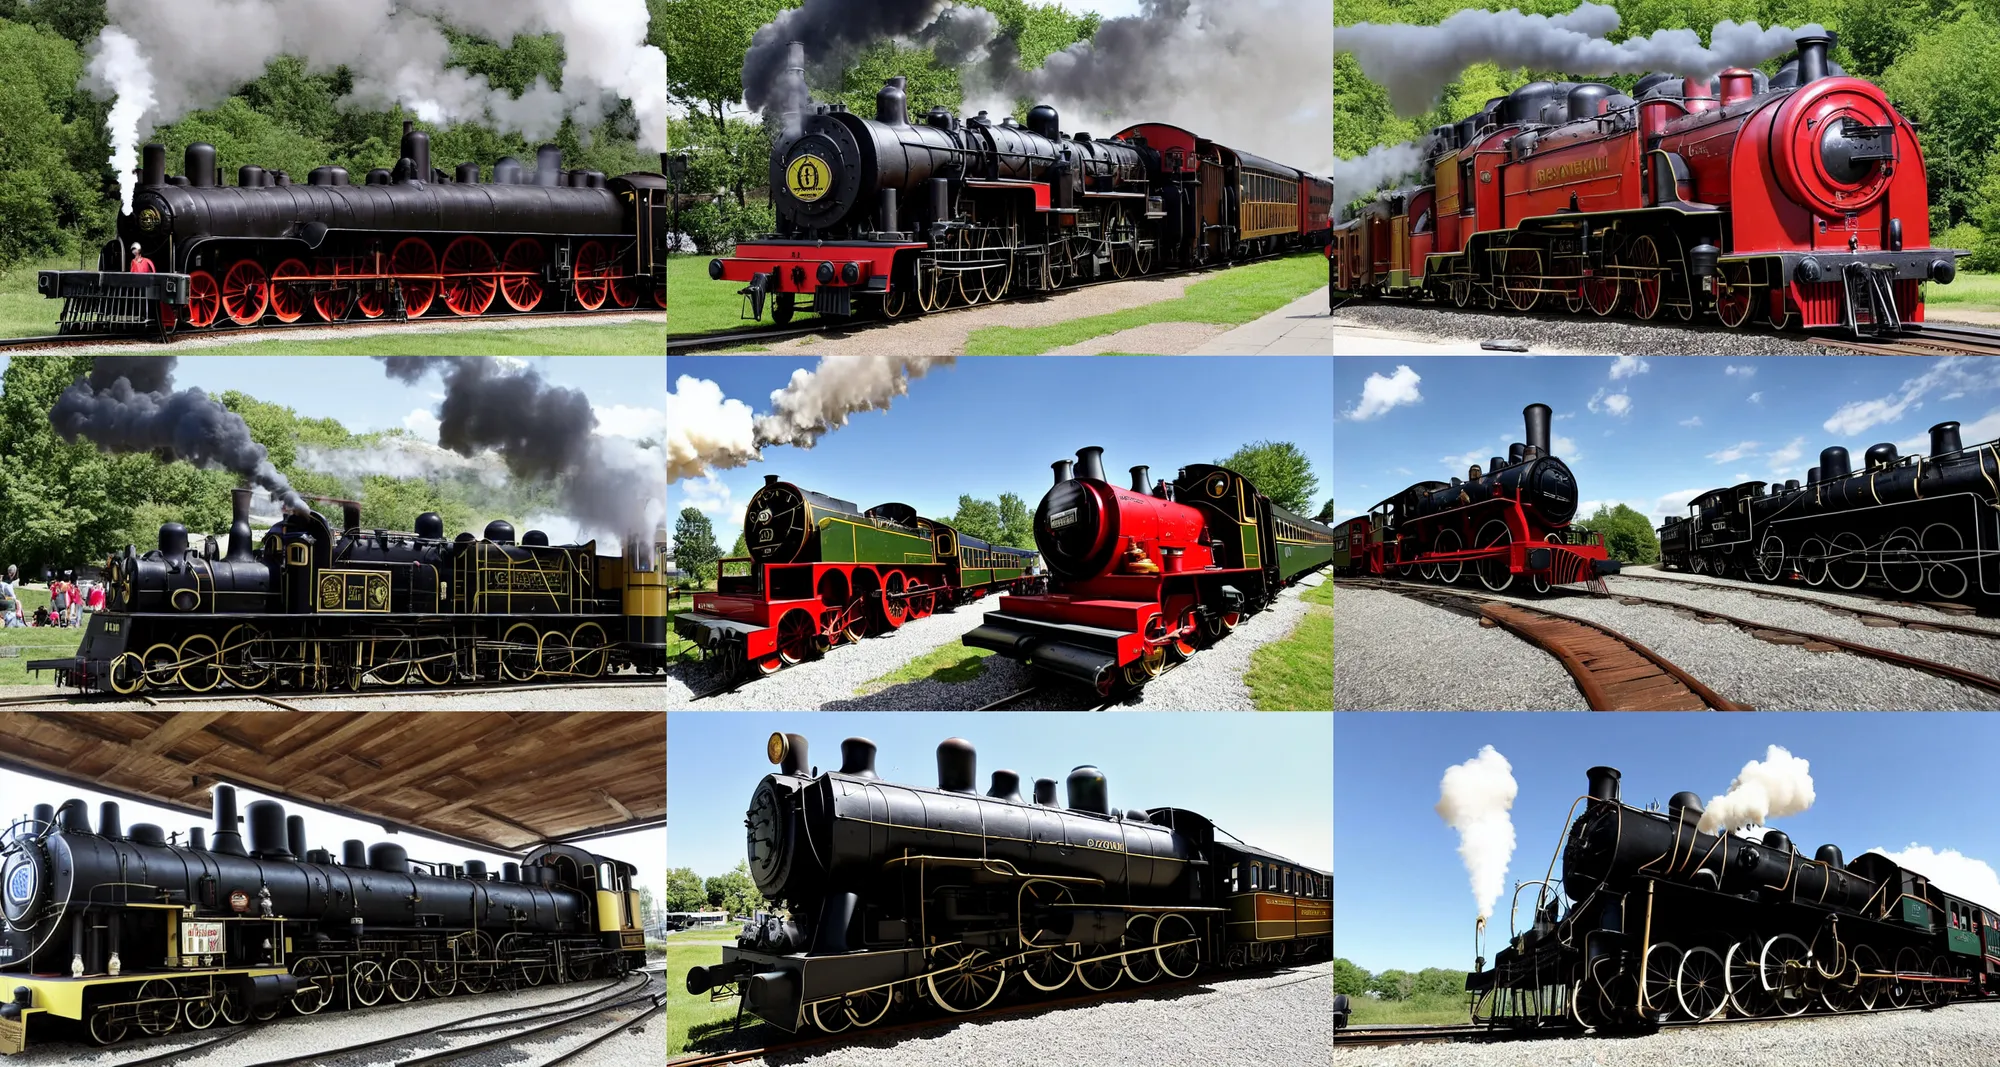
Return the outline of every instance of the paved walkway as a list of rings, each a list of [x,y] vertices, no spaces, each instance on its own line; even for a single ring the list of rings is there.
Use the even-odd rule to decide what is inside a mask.
[[[1190,351],[1190,355],[1293,355],[1332,354],[1334,333],[1329,308],[1329,288],[1322,287],[1279,310],[1253,322],[1229,331]]]

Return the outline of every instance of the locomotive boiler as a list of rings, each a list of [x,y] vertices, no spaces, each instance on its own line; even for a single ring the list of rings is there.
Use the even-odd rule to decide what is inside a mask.
[[[1894,443],[1880,442],[1868,448],[1857,470],[1845,446],[1826,447],[1803,481],[1754,481],[1706,492],[1689,503],[1687,516],[1672,518],[1659,528],[1663,567],[1766,582],[1804,581],[1807,585],[1852,591],[1875,584],[1905,597],[1923,591],[1938,599],[1989,602],[2000,595],[2000,440],[1964,447],[1958,422],[1942,422],[1929,429],[1929,456],[1900,456]]]
[[[1832,37],[1808,33],[1774,76],[1734,67],[1713,77],[1644,76],[1629,95],[1595,82],[1535,82],[1492,100],[1476,115],[1432,130],[1419,184],[1383,194],[1333,231],[1334,289],[1353,293],[1528,310],[1541,306],[1608,316],[1627,309],[1639,319],[1712,317],[1731,329],[1753,323],[1886,334],[1923,320],[1922,284],[1951,282],[1961,252],[1932,247],[1924,162],[1914,127],[1873,83],[1847,76],[1826,57]]]
[[[936,789],[886,783],[874,770],[875,744],[861,737],[843,740],[840,770],[813,774],[802,735],[773,734],[767,754],[781,769],[758,782],[745,820],[749,868],[761,894],[784,909],[753,916],[717,965],[689,970],[689,992],[741,995],[744,1009],[789,1032],[811,1025],[830,1032],[877,1024],[897,1006],[923,1000],[955,1013],[991,1005],[1011,977],[1049,994],[1075,981],[1091,990],[1193,975],[1202,964],[1235,967],[1303,959],[1331,952],[1330,875],[1219,836],[1207,818],[1179,808],[1119,811],[1110,802],[1107,778],[1096,766],[1078,766],[1067,776],[1067,807],[1058,804],[1055,780],[1036,779],[1027,797],[1019,773],[999,769],[980,793],[973,746],[950,738],[937,749]]]
[[[1473,575],[1489,590],[1502,593],[1522,579],[1536,592],[1546,592],[1554,585],[1592,581],[1620,570],[1620,563],[1609,559],[1601,534],[1573,527],[1581,496],[1574,474],[1551,450],[1549,406],[1537,403],[1523,409],[1525,441],[1512,444],[1506,457],[1494,456],[1483,470],[1475,463],[1464,478],[1420,482],[1373,506],[1365,519],[1349,520],[1339,535],[1340,574],[1415,576],[1452,584]]]
[[[1879,1009],[1993,994],[2000,979],[2000,919],[1983,905],[1939,890],[1924,876],[1872,851],[1847,861],[1838,845],[1824,844],[1809,858],[1780,830],[1764,830],[1753,837],[1725,828],[1701,830],[1703,808],[1696,793],[1676,793],[1663,811],[1623,804],[1618,770],[1600,766],[1589,770],[1589,790],[1563,844],[1561,892],[1538,882],[1530,927],[1517,930],[1487,970],[1483,957],[1467,981],[1475,1020],[1499,1027],[1574,1026],[1609,1032],[1683,1021]]]
[[[96,272],[46,271],[37,280],[42,296],[66,300],[61,325],[65,333],[156,326],[162,331],[297,323],[309,315],[326,322],[446,315],[474,318],[491,313],[562,313],[634,308],[644,299],[664,309],[668,184],[661,174],[635,173],[611,178],[598,171],[564,169],[560,147],[543,145],[531,166],[506,156],[487,173],[471,161],[449,173],[432,168],[429,135],[406,122],[397,167],[372,171],[358,182],[341,166],[319,167],[300,184],[284,173],[244,164],[233,187],[224,183],[212,144],[189,145],[182,175],[168,176],[163,146],[147,145],[131,212],[120,216],[117,240],[104,246]],[[133,245],[156,266],[153,274],[131,273]]]
[[[1048,594],[1004,596],[982,625],[961,639],[966,646],[984,648],[1091,686],[1107,697],[1118,684],[1136,688],[1235,628],[1244,616],[1264,609],[1281,590],[1332,560],[1334,532],[1330,526],[1296,515],[1264,496],[1248,478],[1221,466],[1197,463],[1180,469],[1175,480],[1153,483],[1147,466],[1132,467],[1129,490],[1107,481],[1100,447],[1092,446],[1053,464],[1055,484],[1036,507],[1034,533],[1051,574]]]
[[[339,857],[307,845],[303,819],[263,799],[248,805],[248,843],[239,828],[235,790],[215,787],[213,837],[197,826],[184,838],[147,823],[124,829],[116,802],[104,802],[94,828],[83,800],[39,806],[0,837],[0,882],[5,886],[0,971],[7,999],[0,1007],[0,1052],[23,1052],[29,1039],[68,1019],[98,1044],[274,1016],[287,1008],[306,1016],[329,1006],[347,1007],[625,973],[645,962],[634,866],[563,844],[541,845],[492,873],[482,860],[456,865],[411,861],[402,845],[347,840]]]

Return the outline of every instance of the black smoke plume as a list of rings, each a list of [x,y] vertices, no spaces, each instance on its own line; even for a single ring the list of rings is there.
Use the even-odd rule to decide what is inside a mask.
[[[808,65],[840,67],[851,54],[880,41],[913,34],[929,26],[948,5],[944,0],[807,0],[802,6],[785,11],[756,32],[742,68],[746,105],[771,117],[788,110],[803,110],[807,102],[803,87],[786,77],[788,44],[795,41],[805,44]]]
[[[243,419],[198,388],[175,391],[172,383],[176,357],[100,357],[94,360],[91,373],[67,387],[50,411],[50,424],[67,443],[85,438],[107,453],[151,452],[205,467],[220,467],[263,488],[290,509],[304,510],[308,504],[293,490],[287,478],[269,462],[266,448],[253,440]]]

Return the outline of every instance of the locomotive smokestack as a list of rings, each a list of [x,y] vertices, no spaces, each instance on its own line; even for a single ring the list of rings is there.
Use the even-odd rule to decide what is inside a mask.
[[[1052,807],[1057,807],[1057,783],[1054,779],[1037,778],[1034,785],[1034,802],[1037,806]]]
[[[1589,783],[1589,796],[1593,799],[1616,803],[1620,798],[1619,781],[1622,775],[1617,769],[1606,766],[1591,767],[1587,772]]]
[[[767,756],[772,762],[780,765],[780,773],[790,776],[804,775],[809,767],[807,739],[800,734],[774,733],[767,743]]]
[[[1108,801],[1108,782],[1102,772],[1094,766],[1084,765],[1073,769],[1067,779],[1068,807],[1072,810],[1083,811],[1106,815],[1110,812]]]
[[[508,861],[502,863],[501,881],[511,883],[518,883],[520,879],[520,868],[517,862]]]
[[[250,830],[252,858],[282,860],[296,858],[289,847],[285,811],[280,803],[268,800],[257,800],[248,804],[247,813]]]
[[[1952,421],[1939,423],[1930,428],[1930,447],[1929,456],[1934,459],[1962,450],[1959,422]]]
[[[289,815],[286,820],[287,842],[294,857],[302,859],[307,855],[308,849],[303,816]]]
[[[907,108],[906,77],[899,76],[888,79],[884,86],[878,93],[876,100],[876,120],[883,124],[897,126],[907,125]]]
[[[538,151],[535,184],[545,187],[556,187],[564,184],[562,149],[553,143],[541,147]]]
[[[124,837],[119,805],[114,801],[105,801],[100,804],[98,835],[108,838],[117,839]]]
[[[961,738],[948,738],[939,744],[937,751],[938,789],[942,791],[973,793],[976,787],[976,751],[971,743]]]
[[[142,155],[143,162],[141,184],[145,186],[158,186],[166,184],[165,161],[165,147],[159,144],[149,144],[144,147]]]
[[[198,825],[190,828],[187,848],[192,851],[207,851],[207,839],[206,830]]]
[[[219,854],[244,856],[248,854],[244,847],[242,837],[237,827],[239,821],[236,792],[232,786],[218,785],[214,788],[213,803],[214,822],[213,851]]]
[[[841,741],[842,762],[841,773],[859,777],[876,778],[875,760],[877,749],[876,744],[867,738],[859,737],[851,737]]]
[[[72,798],[64,802],[57,810],[57,820],[64,833],[89,834],[91,830],[87,804],[83,800]]]
[[[1821,480],[1831,482],[1847,477],[1851,472],[1848,450],[1840,446],[1831,446],[1821,451],[1819,469],[1821,476]]]
[[[1152,489],[1149,477],[1149,465],[1132,466],[1129,470],[1131,481],[1130,487],[1132,492],[1143,495],[1149,495]]]
[[[1828,34],[1806,34],[1796,39],[1799,62],[1797,85],[1801,87],[1828,76],[1828,48],[1834,39]]]
[[[361,514],[360,506],[357,502],[349,501],[342,501],[343,530],[349,532],[355,532],[360,530]]]
[[[988,796],[1012,803],[1025,803],[1019,791],[1020,778],[1016,772],[1009,770],[995,770],[991,777],[991,786],[987,793]]]
[[[1074,465],[1073,461],[1067,459],[1057,461],[1051,465],[1054,472],[1054,484],[1058,485],[1074,478]]]
[[[1103,448],[1099,446],[1089,446],[1077,451],[1076,478],[1104,481],[1105,477],[1101,459]]]
[[[246,562],[252,559],[252,534],[249,522],[252,490],[248,488],[232,489],[232,520],[229,532],[229,541],[226,560],[238,562]]]
[[[359,868],[367,866],[367,859],[365,843],[358,839],[348,839],[343,842],[342,862],[344,866]]]
[[[805,79],[805,47],[802,41],[793,41],[788,44],[786,56],[786,69],[780,92],[784,99],[781,115],[780,138],[774,146],[781,149],[798,136],[802,126],[802,111],[809,101],[810,92]]]
[[[1550,455],[1550,430],[1552,411],[1547,404],[1535,403],[1527,406],[1523,411],[1526,434],[1524,459]]]
[[[431,155],[431,145],[428,133],[414,128],[413,122],[405,120],[400,155],[411,160],[413,164],[411,176],[412,180],[429,182],[432,178]]]

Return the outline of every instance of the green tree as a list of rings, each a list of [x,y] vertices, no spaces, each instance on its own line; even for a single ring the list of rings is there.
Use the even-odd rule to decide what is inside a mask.
[[[98,117],[78,101],[76,87],[84,63],[77,47],[53,31],[0,20],[0,129],[6,132],[0,139],[0,267],[27,258],[70,253],[76,250],[79,230],[88,244],[109,225],[100,178],[109,174],[103,163],[109,153],[89,158],[96,141],[91,122]]]
[[[1414,991],[1415,977],[1409,972],[1398,969],[1390,969],[1373,976],[1368,989],[1384,1000],[1401,1001],[1410,999]]]
[[[43,565],[70,566],[102,558],[127,523],[130,508],[119,499],[120,490],[128,486],[134,472],[86,442],[65,445],[49,425],[47,413],[61,392],[90,369],[91,357],[13,358],[0,377],[0,562],[19,565],[23,573],[38,573]]]
[[[708,902],[707,892],[703,881],[691,867],[669,868],[666,873],[665,894],[665,909],[670,912],[681,912],[703,910]]]
[[[684,507],[679,514],[674,535],[676,564],[681,571],[699,580],[705,580],[712,575],[712,566],[719,556],[711,524],[707,517],[694,507]]]
[[[764,900],[750,877],[746,860],[739,862],[733,870],[726,874],[708,878],[705,882],[706,897],[710,907],[726,910],[733,915],[748,915],[763,907]]]
[[[1430,996],[1451,998],[1462,997],[1465,991],[1466,972],[1439,968],[1427,968],[1416,973],[1411,981],[1412,997]]]
[[[1578,523],[1583,529],[1603,534],[1609,557],[1632,564],[1656,563],[1660,558],[1659,542],[1651,521],[1644,515],[1624,504],[1612,506],[1601,505],[1591,517]]]
[[[729,558],[743,558],[748,556],[747,543],[743,534],[739,532],[729,554]]]
[[[993,543],[1000,543],[1002,532],[1001,517],[998,505],[994,502],[976,499],[963,493],[959,498],[957,513],[949,523],[963,536],[971,536]]]
[[[1001,532],[1000,538],[996,543],[1012,547],[1032,549],[1036,547],[1033,528],[1033,518],[1020,497],[1012,493],[1002,493],[998,502],[998,520]]]
[[[1315,517],[1316,521],[1324,523],[1332,523],[1335,513],[1335,506],[1334,499],[1329,497]]]
[[[1310,499],[1319,484],[1303,451],[1290,442],[1258,441],[1241,447],[1229,457],[1215,462],[1246,477],[1265,495],[1289,511],[1300,513],[1310,509]]]
[[[683,104],[706,111],[718,126],[723,123],[728,106],[744,97],[741,68],[755,32],[787,7],[798,5],[781,0],[665,0],[654,9],[654,32],[662,37],[668,61],[668,94]]]
[[[1342,957],[1336,957],[1334,961],[1334,992],[1354,997],[1365,995],[1370,987],[1372,976],[1368,971]]]

